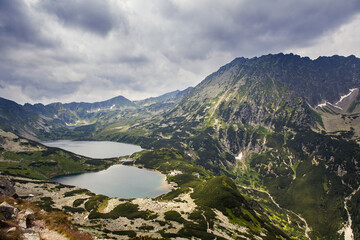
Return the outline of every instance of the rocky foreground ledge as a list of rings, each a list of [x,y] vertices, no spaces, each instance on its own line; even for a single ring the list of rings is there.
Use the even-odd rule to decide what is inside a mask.
[[[171,199],[167,199],[163,196],[153,199],[146,198],[128,199],[112,198],[102,195],[96,195],[88,190],[52,182],[15,177],[9,177],[7,184],[13,188],[6,190],[11,194],[15,192],[13,196],[1,196],[0,201],[1,206],[0,210],[1,214],[0,239],[83,239],[205,239],[232,239],[236,238],[251,239],[266,239],[269,234],[268,230],[261,227],[254,217],[249,225],[243,220],[239,223],[239,218],[229,217],[221,211],[214,208],[208,208],[198,204],[195,192],[196,188],[182,193]],[[226,178],[220,177],[207,182],[219,184],[226,182]],[[253,231],[255,226],[258,232]],[[204,185],[204,190],[209,186]],[[218,189],[220,194],[222,190]]]
[[[0,177],[0,239],[6,240],[19,239],[29,240],[52,239],[62,240],[73,239],[93,239],[89,234],[78,231],[71,223],[68,219],[68,216],[61,212],[47,212],[41,209],[37,204],[21,199],[17,194],[15,185],[13,181],[4,177]]]
[[[204,234],[218,235],[223,239],[232,239],[232,234],[241,235],[247,235],[250,230],[245,227],[240,227],[230,222],[226,216],[220,211],[215,212],[214,220],[207,219],[206,212],[199,209],[194,201],[190,196],[192,192],[185,193],[180,195],[171,201],[165,201],[157,199],[142,198],[132,199],[111,198],[101,195],[96,195],[88,190],[46,181],[33,180],[22,178],[12,178],[16,192],[20,198],[24,198],[39,205],[43,209],[39,212],[58,212],[63,211],[70,216],[71,224],[75,225],[80,232],[87,233],[97,239],[126,239],[138,237],[147,237],[155,239],[162,238],[176,238],[179,234],[185,234],[186,225],[192,224],[199,228],[199,232],[205,229]],[[44,232],[37,227],[31,230],[43,239]],[[13,200],[13,206],[8,208],[16,208]],[[26,232],[24,227],[21,231]],[[5,200],[3,203],[7,204]]]

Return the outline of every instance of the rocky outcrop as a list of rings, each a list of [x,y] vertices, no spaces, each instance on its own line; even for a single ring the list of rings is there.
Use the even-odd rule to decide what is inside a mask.
[[[17,196],[15,190],[14,185],[9,179],[2,177],[0,177],[0,196],[6,196],[15,197]]]
[[[0,204],[0,212],[2,215],[3,219],[7,220],[15,218],[14,217],[15,213],[19,212],[18,211],[17,209],[6,202],[4,202]]]
[[[33,210],[29,208],[25,210],[21,210],[5,201],[0,204],[0,216],[2,216],[0,220],[0,231],[3,235],[5,233],[6,236],[12,236],[20,237],[25,240],[40,240],[40,236],[38,232],[35,228],[30,222],[30,219],[34,212]]]

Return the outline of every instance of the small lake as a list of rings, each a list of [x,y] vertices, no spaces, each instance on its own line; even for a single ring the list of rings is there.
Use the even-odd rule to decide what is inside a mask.
[[[52,179],[53,181],[69,185],[72,185],[87,189],[97,194],[102,194],[110,197],[129,198],[155,197],[170,191],[169,186],[166,181],[165,175],[157,172],[130,166],[120,165],[114,165],[105,170],[94,172],[84,173],[58,177]],[[109,158],[130,155],[135,152],[141,151],[143,149],[139,146],[122,143],[106,141],[82,141],[59,140],[53,141],[42,142],[45,146],[56,147],[84,156],[94,158]]]
[[[134,198],[155,197],[165,193],[169,192],[169,188],[164,176],[161,173],[140,168],[122,165],[113,165],[107,169],[97,172],[84,173],[80,174],[65,176],[54,178],[51,180],[69,185],[74,185],[79,187],[88,189],[97,194],[101,194],[112,197],[127,198]]]
[[[135,145],[116,142],[106,141],[83,141],[61,140],[54,141],[45,141],[41,143],[49,147],[56,147],[78,154],[86,157],[95,158],[110,158],[129,155],[136,152],[143,150],[140,146]]]

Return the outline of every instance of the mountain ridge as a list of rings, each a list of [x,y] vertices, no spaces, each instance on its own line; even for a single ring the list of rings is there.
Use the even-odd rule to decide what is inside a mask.
[[[192,89],[190,88],[180,91],[178,90],[168,94],[168,97],[162,95],[158,97],[145,99],[141,102],[146,102],[155,101],[147,107],[139,101],[134,102],[122,96],[117,96],[107,100],[92,103],[84,102],[78,102],[64,103],[58,102],[47,104],[38,103],[32,104],[26,103],[23,105],[18,104],[14,101],[3,98],[0,99],[0,119],[2,119],[0,126],[4,129],[10,131],[14,131],[15,133],[30,139],[37,140],[47,135],[52,130],[56,129],[96,124],[98,122],[105,124],[113,122],[120,118],[133,118],[137,119],[138,114],[150,117],[155,114],[159,114],[175,105],[175,104]],[[19,121],[19,119],[26,119],[32,121]],[[12,108],[12,112],[7,110]]]
[[[343,57],[337,56],[312,60],[294,55],[276,54],[251,59],[239,58],[222,67],[216,72],[211,74],[199,84],[172,109],[150,122],[137,124],[123,130],[117,126],[112,126],[99,133],[102,139],[110,138],[118,141],[133,142],[151,148],[174,147],[183,151],[194,159],[197,164],[219,175],[226,175],[234,179],[238,184],[267,190],[281,206],[300,214],[307,220],[311,228],[310,237],[326,239],[341,237],[338,232],[347,221],[343,200],[360,184],[360,159],[358,139],[349,128],[336,134],[326,127],[324,112],[314,108],[323,101],[336,103],[343,96],[348,94],[349,90],[360,86],[360,59],[353,56]],[[334,113],[333,115],[340,118],[356,117],[357,112],[347,113]],[[355,219],[354,208],[349,214]],[[358,228],[358,221],[353,229]],[[355,127],[359,125],[348,125]]]

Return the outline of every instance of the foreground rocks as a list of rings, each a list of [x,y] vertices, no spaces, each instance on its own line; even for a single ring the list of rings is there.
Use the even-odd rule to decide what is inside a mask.
[[[17,192],[21,198],[26,198],[33,202],[37,202],[45,209],[53,211],[64,211],[71,216],[71,222],[79,227],[79,230],[87,232],[97,239],[127,239],[135,237],[145,237],[158,239],[165,238],[179,238],[184,239],[191,238],[191,236],[179,237],[190,226],[201,228],[202,234],[216,236],[220,239],[232,239],[237,236],[246,238],[251,234],[249,229],[230,222],[220,211],[216,211],[213,220],[207,219],[202,209],[200,209],[191,197],[191,191],[180,195],[172,200],[165,200],[145,198],[129,199],[111,198],[104,196],[94,194],[85,189],[49,182],[20,179],[15,179],[15,187]],[[200,214],[198,219],[191,217],[196,211]],[[91,209],[89,202],[97,206]],[[118,211],[120,206],[124,206],[124,210]],[[128,207],[133,209],[127,212]],[[210,220],[212,223],[210,228]],[[96,201],[97,198],[101,199]]]
[[[113,198],[102,195],[97,195],[85,189],[53,182],[36,180],[17,177],[13,177],[14,187],[19,197],[18,199],[7,197],[0,198],[0,208],[6,218],[2,219],[0,229],[0,239],[98,239],[220,239],[268,239],[266,229],[258,228],[256,233],[253,229],[252,223],[247,224],[244,219],[239,224],[221,211],[211,207],[205,207],[199,204],[195,194],[198,189],[190,188],[168,198],[164,195],[154,199],[146,198],[127,199]]]
[[[15,189],[14,179],[9,179],[1,178],[1,186],[5,186],[0,197],[0,240],[16,240],[20,239],[29,240],[51,240],[55,239],[57,240],[80,239],[89,240],[94,239],[89,234],[78,231],[76,227],[71,222],[68,215],[65,214],[61,211],[46,211],[40,208],[38,204],[18,197],[16,199],[10,196],[17,196]],[[21,196],[24,198],[28,198],[30,196]]]
[[[16,205],[9,204],[6,200],[0,204],[1,228],[2,234],[6,233],[6,236],[2,236],[9,239],[16,238],[20,236],[26,240],[40,240],[41,227],[37,224],[32,224],[31,219],[34,218],[34,211],[30,208],[25,209],[27,210],[22,210],[16,207]],[[8,200],[12,200],[10,197]],[[45,225],[44,223],[39,225]]]
[[[8,179],[4,177],[0,177],[0,196],[5,196],[16,197],[16,194],[13,182],[12,182]]]

